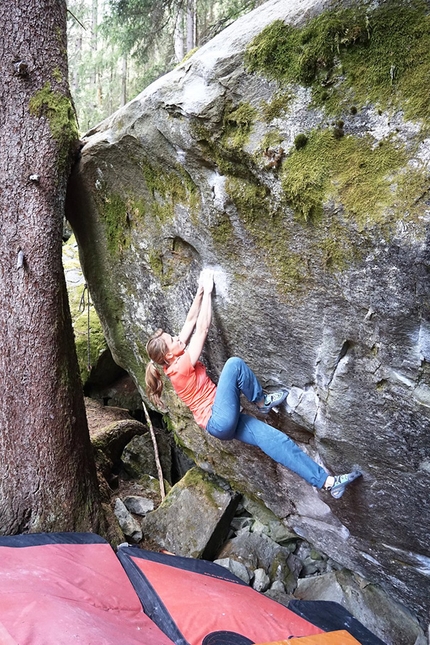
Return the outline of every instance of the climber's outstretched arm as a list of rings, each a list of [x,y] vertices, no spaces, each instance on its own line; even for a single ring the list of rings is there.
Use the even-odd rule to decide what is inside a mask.
[[[201,278],[200,282],[203,288],[203,295],[200,309],[195,326],[195,331],[188,345],[188,351],[192,365],[196,364],[202,352],[204,344],[206,340],[211,322],[212,314],[212,292],[214,284],[212,271],[207,271]]]
[[[203,287],[199,284],[198,290],[195,296],[192,304],[188,312],[186,320],[179,334],[179,339],[185,344],[183,345],[188,345],[190,339],[196,325],[197,320],[201,307],[203,296]]]
[[[212,292],[213,284],[213,272],[208,270],[204,270],[200,273],[198,289],[188,313],[186,320],[178,336],[181,341],[187,346],[196,326],[199,315],[201,310],[205,286],[206,283],[206,290],[210,284],[210,289]]]

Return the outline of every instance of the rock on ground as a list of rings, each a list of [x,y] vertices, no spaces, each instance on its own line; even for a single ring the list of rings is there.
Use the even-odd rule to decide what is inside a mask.
[[[142,522],[142,529],[145,537],[150,539],[162,548],[177,555],[193,557],[213,558],[226,536],[233,516],[240,498],[230,490],[224,488],[218,479],[196,468],[189,471],[170,491],[161,505],[154,511],[146,515]]]

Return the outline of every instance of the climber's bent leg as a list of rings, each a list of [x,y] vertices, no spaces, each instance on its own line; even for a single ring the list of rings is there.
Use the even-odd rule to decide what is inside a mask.
[[[212,410],[212,414],[206,428],[209,433],[217,438],[225,440],[234,439],[240,412],[240,396],[241,391],[249,401],[254,402],[261,401],[263,397],[263,391],[257,378],[247,364],[241,359],[237,357],[232,357],[227,360],[220,375],[215,398]]]

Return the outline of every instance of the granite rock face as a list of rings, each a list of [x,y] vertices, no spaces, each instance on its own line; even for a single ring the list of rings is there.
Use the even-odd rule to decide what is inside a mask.
[[[430,324],[429,169],[428,106],[428,71],[428,59],[419,48],[428,43],[428,16],[426,3],[375,3],[371,6],[337,4],[336,12],[318,0],[270,0],[214,38],[176,69],[144,90],[138,97],[89,133],[70,183],[67,211],[78,241],[84,272],[114,360],[131,375],[144,398],[145,340],[158,326],[174,333],[183,324],[201,268],[211,266],[215,270],[214,317],[203,359],[215,380],[229,355],[244,357],[268,389],[281,385],[292,388],[285,407],[267,420],[293,438],[331,473],[358,467],[364,474],[339,501],[315,490],[253,448],[233,442],[221,443],[198,429],[167,386],[164,398],[177,439],[203,469],[222,475],[237,490],[259,499],[292,530],[347,568],[381,586],[426,622],[429,608],[428,582],[430,573],[429,532]],[[400,23],[408,41],[396,45],[395,35]],[[389,31],[384,22],[387,6],[392,19]],[[384,33],[390,33],[390,50],[384,50]],[[407,68],[411,56],[417,63]]]

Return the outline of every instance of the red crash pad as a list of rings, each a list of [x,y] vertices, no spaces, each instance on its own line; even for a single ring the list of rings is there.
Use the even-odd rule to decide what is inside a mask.
[[[0,644],[5,645],[70,645],[74,643],[81,645],[172,645],[172,641],[144,614],[139,600],[112,548],[101,537],[91,534],[31,534],[0,538]]]
[[[231,574],[226,569],[211,562],[145,551],[132,547],[119,548],[118,556],[130,578],[146,612],[176,644],[204,645],[218,642],[214,635],[220,633],[219,642],[232,643],[256,643],[317,634],[323,631],[282,605],[257,592]]]

